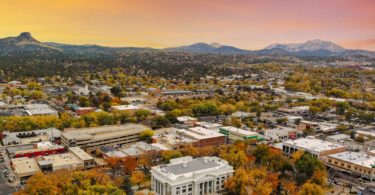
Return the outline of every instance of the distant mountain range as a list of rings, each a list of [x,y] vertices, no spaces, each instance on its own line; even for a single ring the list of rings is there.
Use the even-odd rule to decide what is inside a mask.
[[[365,56],[375,58],[375,51],[346,49],[334,43],[317,39],[308,41],[304,43],[286,44],[272,44],[260,50],[245,50],[231,46],[223,45],[216,43],[209,44],[201,42],[186,46],[161,49],[129,47],[107,47],[95,45],[75,45],[47,42],[41,42],[33,38],[29,32],[22,32],[19,36],[0,39],[0,56],[36,55],[40,56],[52,54],[75,54],[79,55],[86,54],[98,55],[99,54],[110,55],[122,52],[155,51],[180,52],[215,54],[231,55],[246,54],[256,55],[285,56],[317,56],[321,57],[336,56]]]

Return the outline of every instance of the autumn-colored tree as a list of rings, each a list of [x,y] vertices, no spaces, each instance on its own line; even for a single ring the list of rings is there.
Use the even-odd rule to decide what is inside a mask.
[[[266,170],[268,169],[262,168],[254,168],[249,171],[249,183],[251,187],[251,194],[256,195],[260,194],[264,195],[268,195],[272,193],[272,192],[274,188],[275,190],[278,185],[278,174],[276,173],[271,173]]]
[[[224,186],[228,194],[229,195],[247,195],[248,193],[248,182],[249,178],[248,177],[248,173],[246,169],[242,168],[237,168],[234,175],[225,181]]]
[[[117,169],[120,168],[122,159],[117,157],[108,157],[110,158],[106,158],[105,160],[109,166],[113,169]]]
[[[181,152],[176,150],[166,150],[168,151],[163,151],[161,155],[164,162],[169,162],[170,159],[181,157],[183,156]]]
[[[134,171],[131,175],[131,176],[130,180],[133,185],[137,185],[138,187],[139,190],[141,188],[141,184],[143,184],[144,183],[146,178],[143,172],[138,171]]]
[[[154,131],[149,129],[147,130],[145,130],[140,133],[140,137],[141,139],[146,141],[148,142],[150,141],[152,136],[154,135]]]
[[[44,174],[40,173],[33,176],[28,179],[25,188],[14,194],[21,195],[42,195],[46,194],[50,195],[59,194],[112,194],[125,195],[125,192],[117,187],[116,185],[104,171],[99,170],[95,170],[83,171],[59,171],[52,173],[48,174]]]
[[[302,156],[304,153],[304,151],[303,150],[299,150],[295,152],[291,155],[292,162],[294,163],[298,161]]]
[[[296,182],[288,180],[285,180],[281,182],[285,193],[287,195],[296,195],[298,191]]]
[[[240,147],[243,145],[242,144],[233,144],[235,145],[227,146],[223,146],[220,150],[220,157],[228,161],[230,165],[231,165],[236,169],[242,166],[251,161],[252,161],[252,158],[246,154],[245,149]]]
[[[302,187],[300,191],[299,190],[298,195],[323,195],[324,193],[322,188],[318,185],[310,183],[305,183]]]
[[[327,178],[327,174],[326,170],[318,169],[316,170],[315,170],[311,178],[310,177],[310,182],[318,185],[322,186],[326,185]]]
[[[242,167],[237,169],[233,177],[229,178],[225,183],[225,188],[228,194],[245,195],[251,194],[254,195],[262,194],[263,195],[268,195],[272,193],[273,189],[276,189],[279,184],[278,178],[278,174],[269,172],[264,168],[257,168],[257,167],[249,169],[243,168]]]

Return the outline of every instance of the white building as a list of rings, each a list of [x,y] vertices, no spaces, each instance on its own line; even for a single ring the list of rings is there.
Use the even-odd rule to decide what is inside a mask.
[[[371,153],[357,152],[352,152],[346,151],[348,152],[344,152],[335,154],[328,155],[328,166],[335,169],[339,171],[346,172],[369,179],[373,181],[375,181],[375,156],[372,156]]]
[[[294,137],[295,138],[296,131],[294,128],[279,126],[278,126],[275,128],[266,130],[265,133],[265,138],[268,140],[277,141],[281,141],[289,139],[290,137]]]
[[[206,157],[193,159],[192,157],[188,156],[186,157],[172,159],[169,164],[152,167],[151,172],[151,189],[158,195],[165,195],[169,194],[178,195],[193,195],[216,194],[221,192],[224,188],[224,183],[226,179],[232,176],[234,171],[232,166],[228,165],[228,162],[217,157]]]
[[[288,154],[292,154],[295,152],[299,150],[307,151],[311,153],[314,157],[320,158],[324,157],[328,155],[346,151],[346,147],[342,145],[314,138],[310,136],[305,138],[294,140],[289,140],[283,141],[283,147],[282,149],[284,153]]]
[[[48,105],[46,104],[27,104],[29,105],[25,105],[24,108],[27,114],[31,116],[34,115],[52,115],[57,116],[59,112],[53,109]]]

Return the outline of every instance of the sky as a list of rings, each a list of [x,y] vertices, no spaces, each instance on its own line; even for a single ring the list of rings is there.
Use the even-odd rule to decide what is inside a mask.
[[[375,50],[375,0],[0,0],[0,37],[16,36],[22,32],[29,32],[37,39],[44,42],[55,42],[77,44],[95,44],[107,46],[128,46],[161,48],[178,46],[191,44],[197,42],[216,42],[245,49],[261,49],[272,43],[296,43],[314,39],[328,40],[349,48]]]

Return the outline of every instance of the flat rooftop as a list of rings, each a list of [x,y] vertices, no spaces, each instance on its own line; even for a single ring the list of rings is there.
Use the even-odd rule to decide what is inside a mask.
[[[245,136],[258,136],[258,133],[250,131],[245,130],[238,128],[230,126],[226,126],[224,127],[220,127],[223,129],[230,131],[232,133],[239,134]]]
[[[40,169],[34,158],[30,158],[24,157],[23,158],[19,158],[11,159],[12,164],[13,162],[14,171],[20,176],[24,176],[31,175],[36,172],[39,172],[40,170]]]
[[[180,178],[192,177],[196,173],[200,173],[205,172],[209,173],[218,170],[228,170],[229,172],[233,172],[233,168],[229,165],[227,161],[224,160],[217,157],[205,157],[193,159],[193,158],[189,156],[181,157],[170,160],[170,164],[162,165],[153,167],[151,171],[156,172],[160,175],[169,179],[169,180],[174,181]]]
[[[88,154],[83,150],[79,147],[71,147],[70,146],[69,151],[74,154],[79,158],[82,160],[93,160],[93,157]]]
[[[205,128],[201,127],[194,127],[186,130],[184,129],[178,129],[177,132],[182,135],[186,136],[190,138],[199,140],[204,139],[219,137],[225,136],[223,134],[209,130]]]
[[[202,122],[201,122],[196,122],[195,124],[208,129],[215,128],[219,129],[217,128],[222,127],[222,125],[217,123]]]
[[[375,156],[372,156],[363,152],[352,152],[348,151],[346,152],[338,153],[329,155],[327,156],[333,158],[347,162],[361,166],[369,168],[373,168],[372,167],[371,165],[375,165]]]
[[[71,153],[62,153],[64,154],[59,154],[47,156],[40,158],[41,161],[47,161],[51,163],[53,167],[70,166],[78,165],[83,164],[83,160],[82,162],[78,157]]]
[[[221,166],[220,164],[214,161],[209,161],[211,160],[201,158],[197,158],[189,161],[173,164],[168,165],[170,166],[165,167],[165,171],[166,171],[175,175],[179,175],[187,173],[199,171],[213,168]]]
[[[117,137],[129,134],[135,134],[140,133],[145,130],[150,128],[144,125],[136,124],[128,124],[126,125],[115,125],[107,126],[95,127],[83,128],[71,130],[67,130],[63,132],[62,131],[62,136],[69,140],[101,140],[103,139]]]
[[[110,107],[118,110],[137,110],[142,108],[134,105],[120,105],[118,106],[112,106]]]
[[[295,140],[289,140],[283,141],[283,145],[286,144],[287,144],[298,147],[299,148],[303,148],[307,150],[318,152],[322,152],[324,151],[336,149],[340,148],[344,148],[345,146],[338,144],[326,141],[325,141],[311,137],[305,137],[307,138],[303,138]]]

